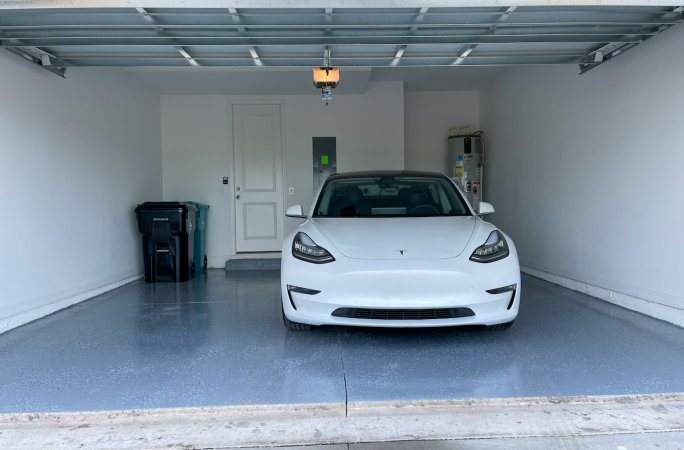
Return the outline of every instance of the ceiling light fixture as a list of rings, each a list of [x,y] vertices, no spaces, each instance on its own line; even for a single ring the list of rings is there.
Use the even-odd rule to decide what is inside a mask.
[[[324,53],[324,60],[323,67],[315,67],[313,70],[313,82],[315,87],[321,90],[321,96],[326,106],[333,97],[332,94],[332,89],[338,86],[340,78],[339,68],[333,67],[330,66],[330,49],[326,46]]]

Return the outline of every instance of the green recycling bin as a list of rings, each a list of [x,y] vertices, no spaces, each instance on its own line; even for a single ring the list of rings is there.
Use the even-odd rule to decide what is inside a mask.
[[[207,267],[206,244],[206,237],[207,217],[209,205],[191,201],[185,201],[184,204],[194,205],[196,209],[195,214],[194,252],[194,259],[197,269],[194,276],[196,276],[205,271]]]

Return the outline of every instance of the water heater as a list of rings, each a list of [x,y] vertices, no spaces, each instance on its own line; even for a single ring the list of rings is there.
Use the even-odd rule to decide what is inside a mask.
[[[475,211],[479,211],[479,205],[482,198],[483,156],[482,133],[480,132],[475,134],[451,136],[448,139],[448,174],[458,185]]]

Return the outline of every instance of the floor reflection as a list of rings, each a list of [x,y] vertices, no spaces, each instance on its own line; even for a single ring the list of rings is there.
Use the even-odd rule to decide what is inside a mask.
[[[481,328],[390,329],[319,327],[306,332],[288,332],[282,324],[278,272],[230,272],[214,269],[186,283],[155,283],[136,282],[1,335],[0,340],[0,412],[61,411],[279,403],[334,403],[376,401],[572,395],[614,395],[684,391],[683,329],[667,324],[530,277],[523,277],[521,312],[513,327],[505,331],[488,331]]]

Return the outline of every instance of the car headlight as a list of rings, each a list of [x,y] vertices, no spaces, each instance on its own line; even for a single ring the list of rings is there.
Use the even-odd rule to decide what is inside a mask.
[[[487,263],[501,260],[509,255],[509,249],[506,240],[500,232],[495,230],[496,231],[491,232],[485,243],[474,250],[469,260],[481,263]]]
[[[306,234],[302,232],[298,232],[294,238],[292,248],[292,253],[295,258],[308,262],[320,264],[335,261],[335,259],[326,249],[319,246]]]

